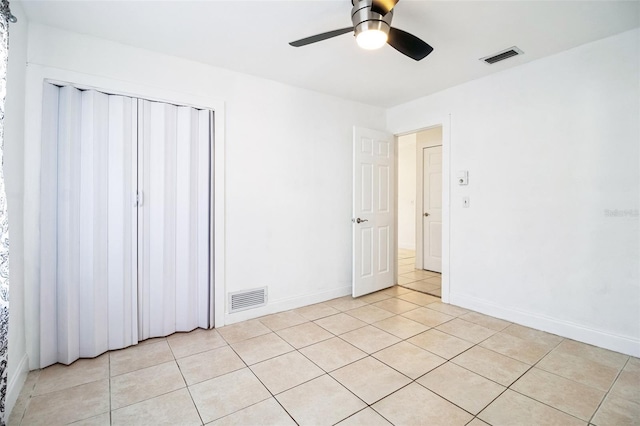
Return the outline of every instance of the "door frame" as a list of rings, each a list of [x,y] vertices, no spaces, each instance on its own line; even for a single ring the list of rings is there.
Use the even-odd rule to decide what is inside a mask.
[[[223,101],[190,94],[92,75],[30,63],[27,68],[25,88],[25,116],[29,118],[29,125],[25,127],[24,148],[24,194],[24,249],[25,325],[26,349],[29,362],[29,369],[39,369],[39,345],[40,333],[39,329],[40,249],[40,178],[43,87],[44,82],[60,85],[71,85],[80,89],[90,89],[109,93],[210,110],[214,112],[211,190],[212,213],[210,219],[211,261],[210,265],[211,295],[210,305],[214,311],[212,326],[221,327],[225,324],[225,248],[226,244],[225,227],[225,105]]]
[[[396,229],[394,245],[395,277],[396,283],[398,276],[398,267],[397,263],[398,251],[398,137],[442,126],[442,157],[443,161],[442,170],[442,267],[441,301],[449,304],[451,288],[450,247],[450,225],[451,167],[451,141],[450,137],[451,117],[447,116],[431,120],[426,120],[421,127],[394,133],[394,147],[396,155],[395,180],[395,225]],[[422,230],[421,216],[417,215],[418,207],[422,205],[422,183],[415,182],[421,186],[416,188],[416,268],[422,269],[422,260],[423,244],[417,233]],[[416,158],[419,146],[416,142]],[[416,170],[416,181],[418,175],[420,171]],[[422,163],[422,159],[415,158]]]

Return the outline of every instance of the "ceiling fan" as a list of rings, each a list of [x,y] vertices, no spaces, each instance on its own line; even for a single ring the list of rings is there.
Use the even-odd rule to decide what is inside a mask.
[[[377,49],[387,43],[401,53],[417,61],[421,60],[433,51],[433,47],[415,36],[399,29],[390,27],[394,9],[399,0],[351,0],[353,7],[351,12],[353,26],[319,34],[291,42],[290,46],[299,47],[332,38],[353,31],[359,46],[365,49]]]

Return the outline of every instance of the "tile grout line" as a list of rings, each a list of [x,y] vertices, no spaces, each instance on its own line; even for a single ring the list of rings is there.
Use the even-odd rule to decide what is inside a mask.
[[[174,358],[175,363],[185,384],[185,387],[187,391],[191,400],[202,425],[205,424],[199,409],[194,399],[186,379],[178,361],[176,357],[173,349],[169,341],[167,339],[167,344]],[[196,355],[204,352],[198,352],[187,356]],[[218,348],[214,348],[214,350]]]
[[[620,376],[630,361],[631,357],[628,357],[625,363],[622,367],[618,372],[615,379],[614,379],[609,387],[609,388],[605,393],[602,399],[593,413],[588,422],[588,424],[591,424],[602,405],[607,398],[608,397]]]

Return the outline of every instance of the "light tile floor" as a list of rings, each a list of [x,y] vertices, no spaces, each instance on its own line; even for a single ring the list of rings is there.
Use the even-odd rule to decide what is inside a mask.
[[[356,299],[346,297],[213,330],[199,330],[146,341],[138,345],[66,366],[58,365],[30,373],[8,424],[13,425],[202,425],[428,425],[628,425],[640,423],[640,360],[441,303],[438,298],[398,286]]]
[[[415,251],[406,249],[398,249],[398,285],[421,292],[440,297],[441,295],[441,274],[437,272],[415,269]]]

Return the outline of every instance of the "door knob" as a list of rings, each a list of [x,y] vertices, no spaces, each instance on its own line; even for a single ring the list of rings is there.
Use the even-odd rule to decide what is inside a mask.
[[[424,215],[426,217],[428,217],[430,214],[427,212],[425,212]]]
[[[357,218],[356,221],[357,223],[361,223],[366,222],[369,220],[367,219],[363,219]]]

